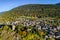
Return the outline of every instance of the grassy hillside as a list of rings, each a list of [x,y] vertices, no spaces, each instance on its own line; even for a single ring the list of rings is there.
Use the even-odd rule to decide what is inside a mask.
[[[13,20],[21,16],[28,16],[32,17],[30,16],[36,17],[34,16],[39,17],[55,17],[60,18],[60,5],[56,4],[30,4],[26,5],[23,5],[12,9],[6,12],[1,16],[4,18],[6,19],[4,20],[8,20],[12,19]]]
[[[6,12],[3,12],[3,15],[1,12],[0,19],[0,40],[60,40],[60,5],[56,4],[51,4],[47,5],[43,4],[29,4],[27,5],[23,5],[12,9]],[[21,19],[21,17],[22,17],[22,18]],[[38,18],[37,19],[37,17],[38,17]],[[12,21],[13,21],[13,22],[12,23]],[[2,23],[4,24],[1,24]]]

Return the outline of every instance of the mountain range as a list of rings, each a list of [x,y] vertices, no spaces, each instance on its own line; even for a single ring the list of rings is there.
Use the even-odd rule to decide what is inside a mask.
[[[31,16],[36,17],[34,16],[39,17],[39,16],[44,17],[56,17],[60,18],[60,3],[56,3],[58,4],[29,4],[16,7],[8,11],[4,12],[1,13],[4,13],[0,16],[3,18],[11,18],[9,19],[13,18],[17,18],[21,16]]]

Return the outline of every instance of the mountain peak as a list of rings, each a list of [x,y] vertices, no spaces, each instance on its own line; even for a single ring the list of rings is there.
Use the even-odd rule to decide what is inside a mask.
[[[60,3],[55,4],[58,5],[60,5]]]

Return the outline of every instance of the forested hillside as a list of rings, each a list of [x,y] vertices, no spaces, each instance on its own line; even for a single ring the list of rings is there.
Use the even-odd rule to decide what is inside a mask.
[[[8,18],[9,20],[12,19],[13,21],[13,18],[17,18],[21,16],[28,16],[32,17],[30,16],[37,17],[55,17],[59,18],[60,16],[60,7],[59,3],[57,4],[30,4],[19,6],[8,11],[3,14],[2,17],[6,19]]]
[[[57,4],[32,4],[24,5],[17,7],[14,8],[10,10],[5,12],[1,12],[0,17],[0,40],[60,40],[60,4],[59,3]]]

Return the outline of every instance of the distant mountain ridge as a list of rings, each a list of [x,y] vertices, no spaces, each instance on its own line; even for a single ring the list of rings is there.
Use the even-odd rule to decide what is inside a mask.
[[[55,4],[29,4],[25,5],[19,6],[8,11],[3,14],[2,17],[7,18],[11,18],[9,17],[14,18],[22,16],[35,16],[33,17],[37,16],[38,18],[38,16],[47,17],[60,17],[60,6]]]
[[[56,3],[56,5],[60,5],[60,3]]]

